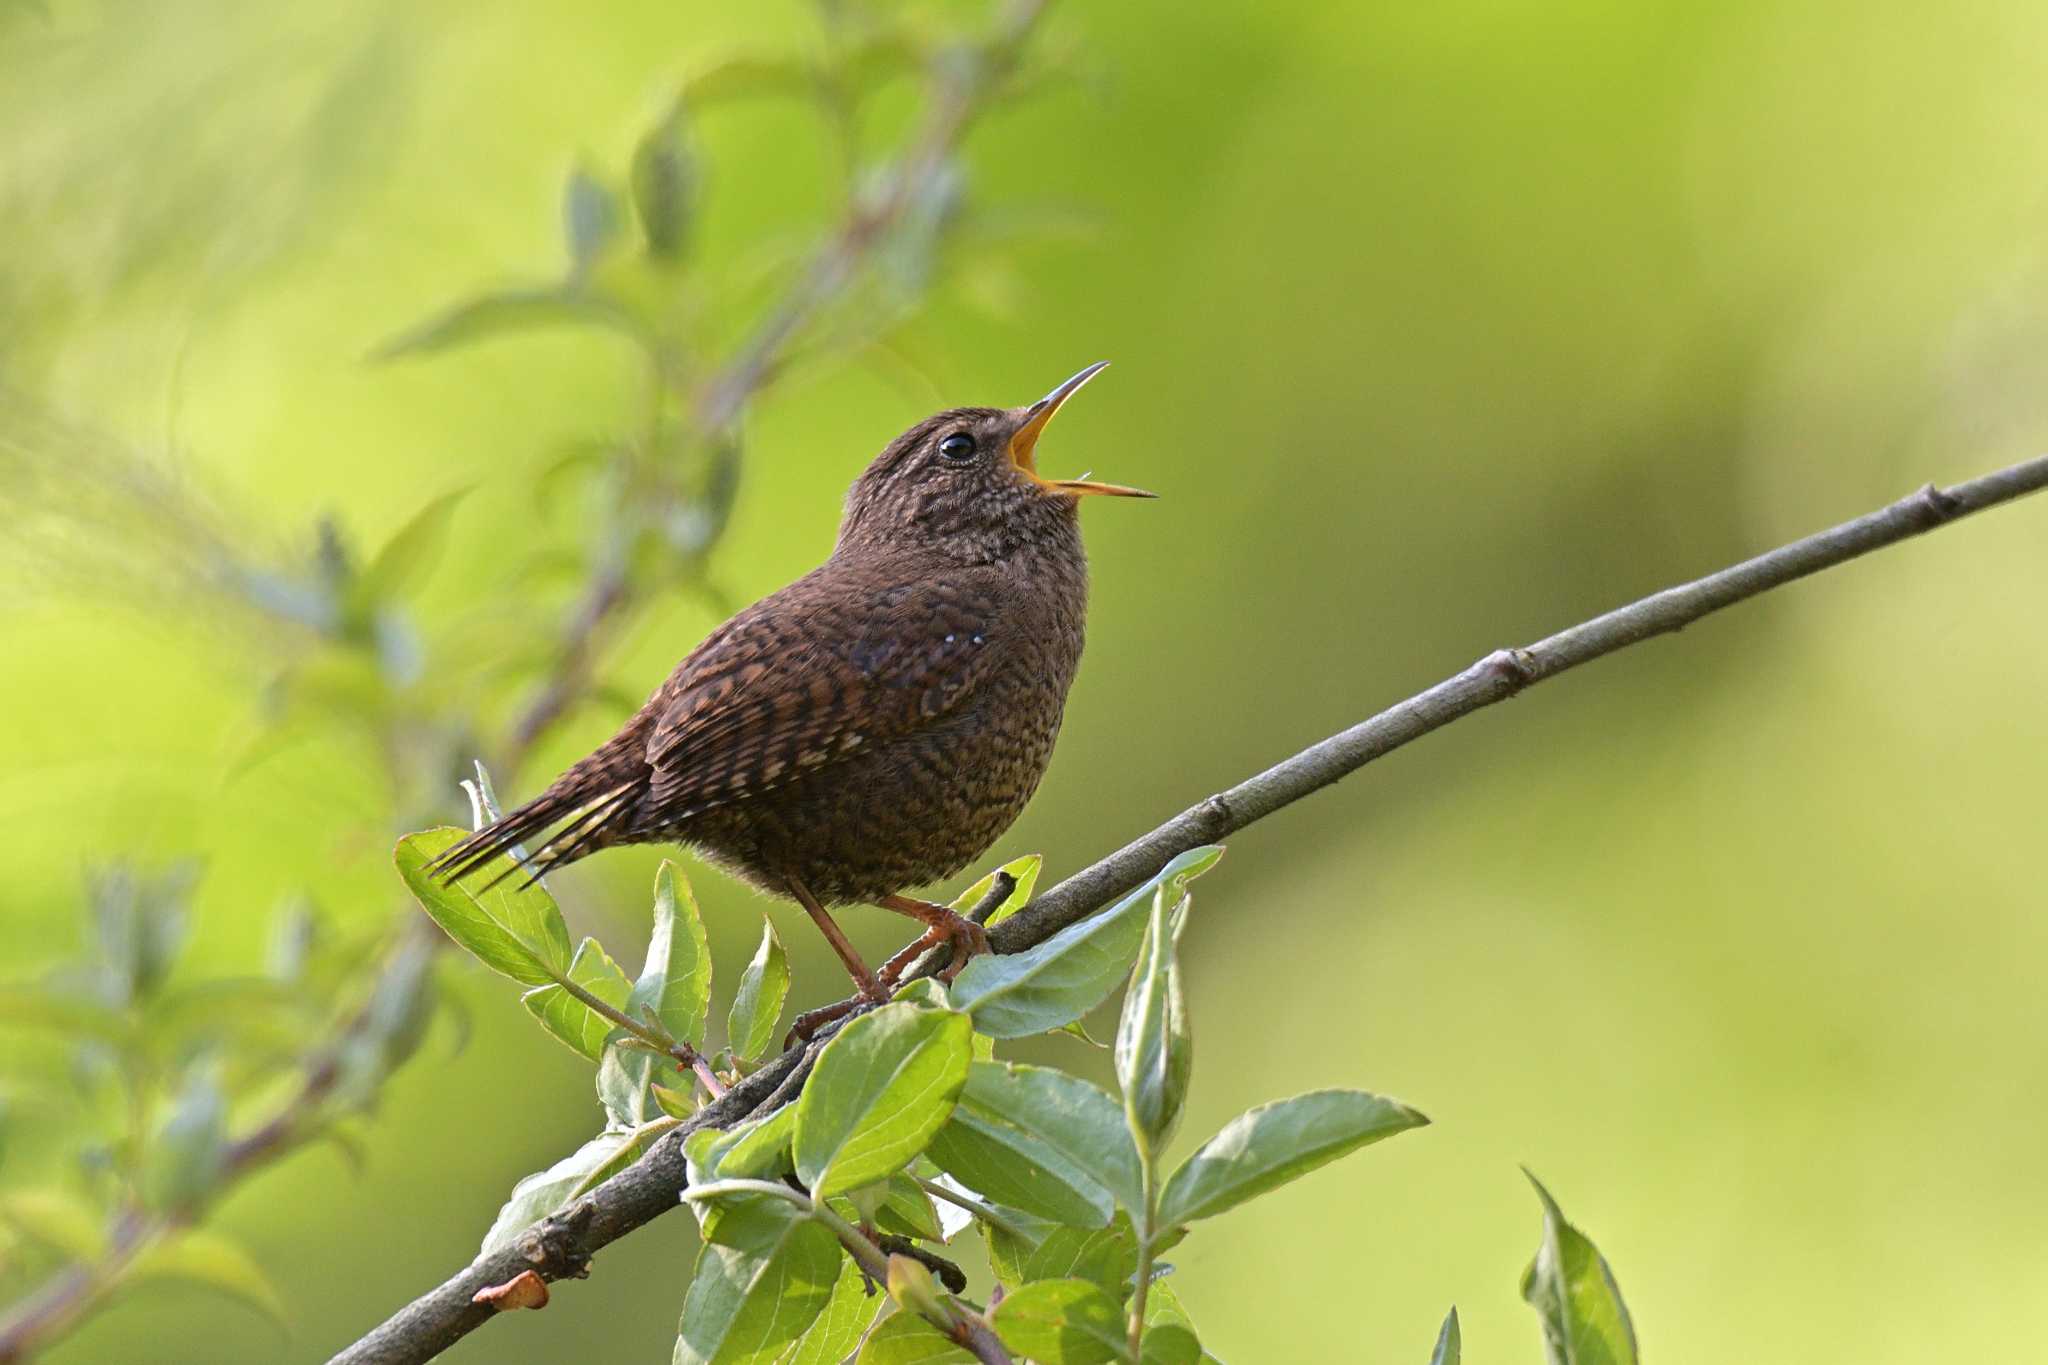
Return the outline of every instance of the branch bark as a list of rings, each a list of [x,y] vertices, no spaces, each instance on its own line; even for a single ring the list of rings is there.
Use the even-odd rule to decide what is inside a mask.
[[[1520,648],[1498,649],[1450,678],[1191,807],[1159,827],[1055,886],[989,932],[994,949],[1008,953],[1038,944],[1153,875],[1175,855],[1227,836],[1329,785],[1389,752],[1562,672],[1691,624],[1728,606],[2048,486],[2048,455],[1943,490],[1931,484],[1887,507],[1688,583],[1675,586]],[[585,1271],[590,1253],[676,1207],[686,1182],[681,1141],[688,1132],[770,1112],[795,1098],[825,1037],[787,1052],[662,1140],[640,1161],[569,1208],[529,1228],[515,1247],[483,1257],[338,1355],[330,1365],[417,1365],[494,1315],[469,1301],[475,1292],[532,1267],[550,1280]]]

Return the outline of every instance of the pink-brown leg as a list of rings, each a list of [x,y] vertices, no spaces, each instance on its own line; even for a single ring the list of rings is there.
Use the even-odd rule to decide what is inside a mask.
[[[915,919],[927,926],[926,933],[886,962],[879,976],[879,983],[886,991],[893,991],[901,976],[923,953],[942,943],[951,942],[954,949],[952,961],[940,976],[949,983],[973,955],[989,951],[988,937],[982,926],[947,907],[899,895],[890,895],[877,902],[882,907]]]

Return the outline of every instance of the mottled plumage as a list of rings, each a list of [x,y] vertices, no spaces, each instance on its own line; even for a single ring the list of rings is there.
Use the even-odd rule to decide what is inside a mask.
[[[737,614],[695,648],[619,733],[528,802],[447,852],[441,874],[459,878],[524,843],[535,876],[616,843],[683,842],[759,888],[800,901],[848,954],[821,906],[861,902],[884,904],[932,925],[929,941],[980,936],[947,912],[897,893],[956,874],[1007,830],[1032,795],[1049,761],[1083,645],[1087,574],[1076,509],[1085,493],[1137,493],[1110,485],[1046,481],[1035,472],[1035,442],[1052,414],[1098,365],[1026,409],[955,408],[923,421],[889,444],[851,488],[834,553],[816,570]],[[877,984],[853,958],[847,966],[870,990]]]

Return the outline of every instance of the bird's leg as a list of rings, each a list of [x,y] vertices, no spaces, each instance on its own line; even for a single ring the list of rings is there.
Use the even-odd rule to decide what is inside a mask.
[[[786,879],[786,884],[791,894],[810,915],[842,961],[862,997],[873,1002],[885,999],[886,993],[829,913],[804,885],[793,879]]]
[[[947,907],[899,895],[890,895],[877,902],[882,907],[913,918],[927,926],[925,934],[885,963],[879,977],[882,988],[892,991],[903,973],[925,952],[942,943],[951,942],[954,947],[952,961],[940,976],[949,983],[973,955],[989,951],[988,937],[982,926]]]

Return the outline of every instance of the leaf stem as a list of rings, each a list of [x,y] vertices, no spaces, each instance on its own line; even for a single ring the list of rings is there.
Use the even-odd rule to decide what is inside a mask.
[[[1149,1150],[1141,1149],[1142,1208],[1136,1211],[1137,1258],[1134,1289],[1130,1307],[1127,1344],[1130,1359],[1134,1364],[1140,1361],[1147,1301],[1154,1265],[1158,1195],[1155,1160]]]
[[[1020,1227],[986,1203],[952,1189],[939,1182],[913,1175],[912,1179],[929,1195],[958,1207],[984,1222],[1014,1236],[1022,1237],[1027,1236]]]

